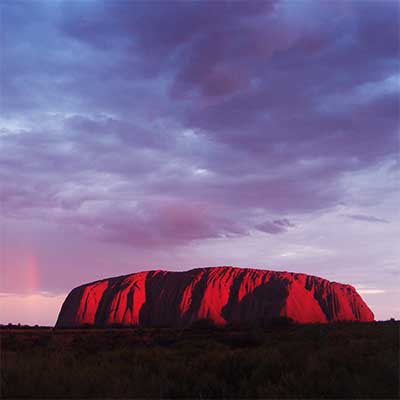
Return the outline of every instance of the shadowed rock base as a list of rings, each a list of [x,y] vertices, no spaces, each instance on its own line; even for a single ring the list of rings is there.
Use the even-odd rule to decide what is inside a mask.
[[[280,317],[288,318],[298,323],[321,323],[337,321],[373,321],[375,316],[352,286],[329,281],[321,278],[304,274],[229,267],[215,267],[213,268],[200,268],[182,272],[156,271],[147,271],[124,276],[106,279],[77,287],[70,292],[61,308],[56,327],[77,327],[89,325],[100,327],[119,325],[149,327],[153,326],[180,327],[190,326],[195,320],[208,319],[218,325],[235,324],[263,324]]]

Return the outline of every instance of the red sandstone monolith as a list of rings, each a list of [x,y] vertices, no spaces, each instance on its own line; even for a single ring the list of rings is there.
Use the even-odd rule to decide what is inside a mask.
[[[56,327],[76,327],[90,325],[101,327],[120,325],[149,327],[154,326],[177,327],[187,327],[197,320],[208,319],[219,325],[234,324],[244,325],[263,324],[278,318],[287,318],[299,323],[322,323],[338,321],[373,321],[375,317],[353,286],[329,281],[321,278],[305,274],[223,266],[225,267],[202,268],[181,272],[160,271],[146,271],[102,280],[77,287],[70,292],[61,308]]]

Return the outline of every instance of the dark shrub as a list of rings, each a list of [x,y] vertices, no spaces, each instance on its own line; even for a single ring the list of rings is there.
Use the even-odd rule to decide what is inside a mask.
[[[199,319],[195,321],[190,325],[190,327],[191,329],[196,330],[213,330],[221,328],[213,322],[211,319]]]
[[[288,326],[292,326],[296,324],[294,320],[288,317],[278,316],[280,317],[274,317],[269,320],[265,323],[265,326],[273,326],[271,327],[278,326],[284,327]]]
[[[94,325],[92,324],[86,323],[82,325],[79,329],[93,329],[94,327]]]
[[[240,331],[231,333],[227,332],[222,337],[219,341],[231,347],[235,348],[248,347],[252,347],[261,345],[264,341],[264,336],[262,330],[258,328],[254,328],[252,329],[248,329],[244,331]]]

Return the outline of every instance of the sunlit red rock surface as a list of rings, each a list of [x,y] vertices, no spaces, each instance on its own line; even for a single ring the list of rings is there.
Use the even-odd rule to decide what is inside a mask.
[[[184,327],[199,319],[211,319],[217,324],[224,325],[228,323],[247,324],[267,321],[277,317],[288,317],[299,323],[329,322],[336,321],[374,321],[374,315],[353,287],[306,274],[228,267],[215,267],[213,268],[200,268],[182,272],[150,271],[106,279],[81,286],[72,290],[65,300],[56,323],[56,327],[76,327],[88,324],[103,327],[115,324],[149,326]]]

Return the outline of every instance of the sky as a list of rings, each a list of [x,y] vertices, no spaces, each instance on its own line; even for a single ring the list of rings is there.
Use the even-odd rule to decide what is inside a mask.
[[[393,1],[294,1],[202,2],[66,1],[59,0],[37,1],[3,0],[1,4],[0,47],[1,112],[0,127],[0,264],[0,323],[54,324],[62,301],[73,287],[102,278],[152,269],[185,270],[195,267],[228,265],[307,273],[355,286],[379,319],[400,318],[400,195],[399,191],[400,3]]]

